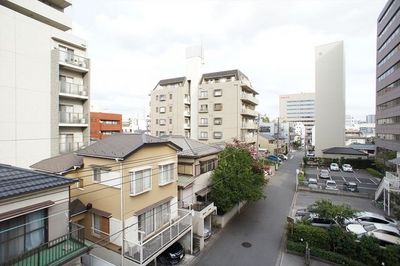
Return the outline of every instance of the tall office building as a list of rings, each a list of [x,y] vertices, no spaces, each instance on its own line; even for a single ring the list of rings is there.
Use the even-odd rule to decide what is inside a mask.
[[[86,42],[70,34],[72,23],[63,10],[71,5],[70,1],[62,0],[32,0],[28,1],[16,0],[2,0],[0,4],[0,90],[2,94],[0,98],[0,139],[1,143],[0,156],[0,162],[24,167],[40,160],[60,153],[73,151],[83,146],[89,140],[89,60],[87,56]]]
[[[315,138],[315,156],[322,157],[324,149],[335,147],[342,147],[345,143],[345,83],[344,60],[344,54],[343,41],[336,42],[317,46],[315,50]]]
[[[282,122],[303,123],[305,130],[305,136],[304,134],[305,142],[309,145],[311,145],[312,133],[312,128],[315,123],[315,93],[300,93],[298,94],[294,94],[280,95],[279,110],[279,116]]]
[[[371,115],[367,115],[366,118],[366,123],[375,123],[375,115],[373,114],[369,114]]]
[[[391,0],[387,2],[378,18],[377,27],[377,42],[376,97],[376,144],[378,153],[383,150],[389,150],[396,151],[399,155],[400,149],[400,69],[400,15],[400,1]]]

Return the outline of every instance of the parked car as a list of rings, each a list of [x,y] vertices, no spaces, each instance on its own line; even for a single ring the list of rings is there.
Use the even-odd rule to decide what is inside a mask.
[[[339,171],[340,169],[339,170],[339,165],[336,163],[331,163],[330,166],[330,170],[333,171]]]
[[[394,244],[399,244],[400,242],[400,233],[398,229],[394,227],[388,225],[382,224],[371,224],[367,225],[355,224],[350,224],[346,226],[346,231],[353,233],[359,238],[360,238],[364,235],[374,236],[380,240],[382,240]]]
[[[183,247],[179,242],[176,242],[173,244],[162,253],[157,259],[157,265],[174,265],[179,263],[185,255],[185,251]]]
[[[279,163],[283,162],[282,161],[278,156],[274,155],[269,155],[265,158],[267,159],[274,162]]]
[[[336,183],[334,180],[327,180],[326,183],[325,189],[328,190],[338,190]]]
[[[295,217],[297,217],[301,218],[305,216],[310,214],[309,210],[306,208],[299,208],[301,209],[297,209],[295,215]]]
[[[322,228],[329,228],[333,225],[338,225],[338,224],[335,220],[323,218],[321,218],[316,214],[310,213],[309,215],[305,215],[303,219],[304,220],[308,221],[312,224],[311,225]]]
[[[315,154],[314,153],[309,151],[309,152],[306,153],[306,157],[309,158],[314,158],[315,156]]]
[[[329,171],[326,169],[321,169],[319,175],[320,178],[329,179],[331,178]]]
[[[203,234],[204,240],[210,239],[209,238],[211,235],[211,230],[209,229],[210,228],[204,227]]]
[[[349,220],[349,223],[358,223],[362,225],[378,224],[382,224],[387,225],[398,228],[399,223],[393,219],[382,215],[370,212],[361,212],[356,214],[355,218]]]
[[[308,181],[308,187],[311,188],[318,188],[318,183],[317,179],[313,178],[309,178]]]
[[[359,192],[358,187],[358,185],[354,182],[345,182],[343,188],[346,191],[355,192]]]
[[[352,166],[349,164],[343,164],[342,166],[342,170],[345,172],[353,172]]]
[[[278,157],[282,160],[287,160],[288,158],[286,155],[282,154],[278,154]]]

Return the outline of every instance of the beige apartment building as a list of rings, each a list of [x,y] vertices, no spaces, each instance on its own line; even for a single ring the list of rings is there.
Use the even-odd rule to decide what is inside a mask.
[[[188,252],[192,252],[192,214],[190,210],[180,209],[178,203],[178,189],[177,184],[178,174],[178,159],[177,152],[182,149],[173,142],[144,134],[114,134],[96,142],[74,154],[70,153],[40,161],[30,167],[38,170],[60,174],[79,179],[75,188],[71,188],[71,205],[74,221],[86,227],[85,238],[92,242],[98,242],[105,248],[97,248],[92,254],[115,265],[121,265],[123,256],[125,265],[147,265],[176,241],[180,242]]]
[[[89,141],[89,111],[90,65],[87,56],[87,46],[85,41],[71,34],[72,20],[63,12],[71,5],[71,1],[63,0],[33,0],[29,1],[15,0],[0,1],[0,74],[0,89],[2,93],[0,100],[0,121],[2,146],[0,153],[0,162],[25,167],[39,160],[65,152],[76,150],[84,146]]]
[[[246,142],[255,142],[256,138],[257,124],[256,122],[258,114],[255,109],[258,104],[257,93],[253,88],[249,79],[239,69],[219,72],[206,73],[201,76],[196,92],[191,90],[191,81],[184,77],[165,80],[161,80],[151,94],[151,111],[150,115],[151,119],[151,134],[156,136],[169,135],[181,135],[209,143],[225,141],[231,141],[236,138]],[[197,105],[197,109],[192,107]],[[196,122],[191,120],[196,118]]]

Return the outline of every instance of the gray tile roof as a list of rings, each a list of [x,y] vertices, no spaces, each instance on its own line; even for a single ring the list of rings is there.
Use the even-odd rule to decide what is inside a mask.
[[[188,176],[180,175],[179,174],[177,183],[178,187],[184,188],[188,187],[191,184],[196,180],[196,177],[192,176]]]
[[[70,204],[70,215],[73,216],[87,211],[87,209],[85,205],[78,199],[74,199]]]
[[[77,151],[77,155],[84,156],[103,158],[114,159],[118,158],[123,159],[127,157],[145,145],[164,144],[169,145],[173,147],[177,150],[182,150],[179,146],[165,139],[163,139],[149,135],[143,134],[113,134],[104,139],[99,140],[87,147],[81,150]]]
[[[68,153],[42,160],[30,166],[31,168],[51,173],[55,173],[60,174],[79,168],[83,166],[83,157],[77,155],[73,153]]]
[[[364,144],[352,143],[354,144],[350,144],[349,147],[359,150],[375,150],[376,148],[377,147],[373,144]]]
[[[200,142],[199,141],[184,137],[185,136],[179,136],[176,135],[172,136],[167,136],[164,138],[174,143],[178,146],[182,148],[182,151],[178,152],[178,156],[181,157],[191,157],[198,158],[204,156],[215,154],[220,152],[222,149],[215,145],[211,145]]]
[[[248,79],[246,75],[243,74],[240,70],[236,69],[235,70],[231,70],[215,72],[207,73],[203,74],[201,78],[201,83],[203,80],[204,79],[210,79],[219,78],[230,77],[234,76],[238,81],[241,77],[246,77],[244,78]]]
[[[0,199],[18,196],[24,194],[35,192],[37,192],[48,189],[58,187],[71,185],[77,181],[76,179],[67,178],[62,176],[50,174],[12,166],[0,164]]]
[[[322,152],[325,154],[336,154],[353,155],[357,155],[364,156],[368,155],[366,153],[355,149],[350,147],[331,147],[333,148],[324,149]]]
[[[171,84],[184,83],[186,81],[186,77],[179,77],[175,78],[165,79],[159,81],[158,84],[159,85],[167,85]]]

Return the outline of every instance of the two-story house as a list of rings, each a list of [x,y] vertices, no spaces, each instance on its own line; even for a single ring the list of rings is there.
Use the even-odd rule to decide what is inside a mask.
[[[71,190],[71,199],[73,203],[77,198],[82,203],[76,202],[76,206],[81,206],[81,212],[74,212],[74,217],[87,227],[86,236],[88,241],[101,244],[105,248],[93,250],[93,254],[119,266],[123,257],[127,265],[146,265],[154,260],[174,242],[179,241],[188,251],[192,252],[192,215],[191,211],[179,209],[178,202],[177,177],[178,157],[176,153],[182,149],[173,142],[148,135],[140,134],[114,134],[91,145],[69,156],[60,156],[44,160],[31,166],[32,168],[60,173],[64,172],[66,176],[78,178],[79,182],[76,188]],[[59,169],[52,169],[55,165],[60,165]]]
[[[0,165],[0,265],[80,265],[80,256],[88,251],[88,247],[84,244],[84,227],[75,223],[71,223],[69,218],[70,186],[77,182],[76,179],[24,169],[7,165]]]

